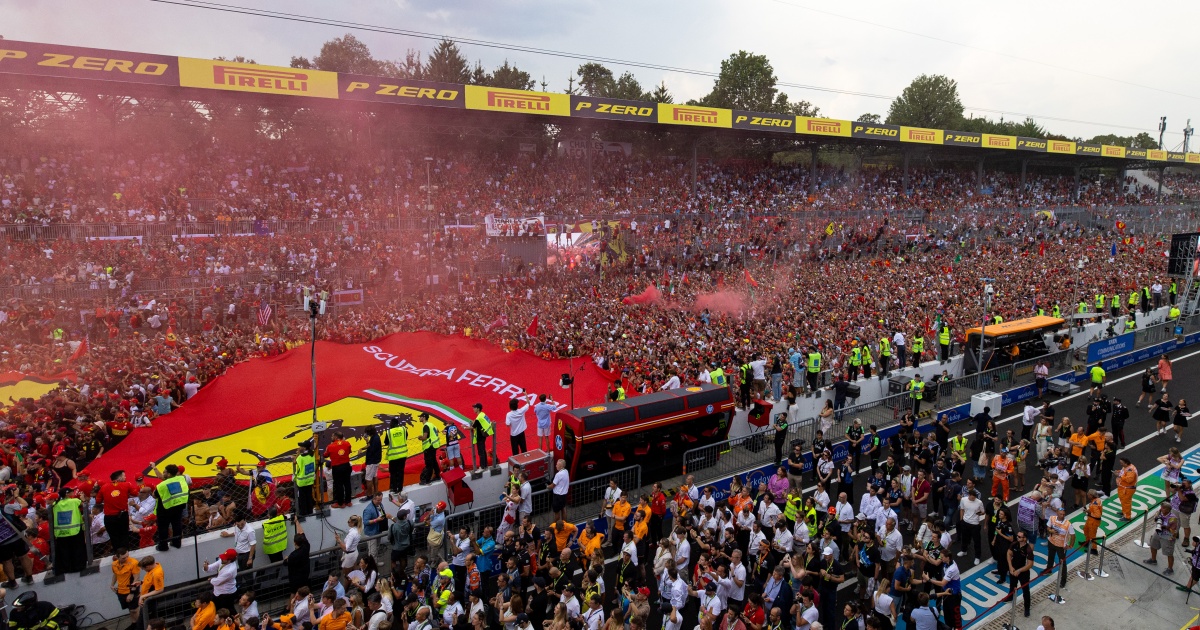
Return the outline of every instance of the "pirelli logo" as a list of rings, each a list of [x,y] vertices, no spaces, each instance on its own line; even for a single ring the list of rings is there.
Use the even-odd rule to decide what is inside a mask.
[[[686,108],[680,107],[673,110],[672,115],[672,119],[676,122],[709,125],[717,124],[719,117],[717,110],[696,108]]]
[[[1014,149],[1016,145],[1015,138],[1008,136],[1001,136],[985,134],[984,139],[984,147],[993,148]]]
[[[1075,143],[1068,141],[1064,141],[1050,140],[1048,146],[1048,151],[1055,153],[1075,153]]]
[[[338,98],[337,73],[314,70],[307,70],[181,57],[179,61],[180,86],[284,95],[329,98]]]
[[[309,75],[304,72],[293,72],[220,65],[213,65],[213,80],[214,84],[251,88],[285,91],[304,93],[308,91],[308,84]]]
[[[1102,156],[1109,157],[1124,158],[1126,154],[1126,150],[1125,147],[1109,145],[1102,145]]]
[[[570,95],[527,91],[494,89],[481,86],[466,86],[466,108],[528,114],[570,116]]]
[[[942,130],[902,126],[900,129],[900,138],[903,142],[942,145],[947,135],[953,135]]]
[[[807,121],[806,130],[812,133],[827,134],[839,134],[843,132],[844,126],[842,122],[836,121],[820,121],[811,119]]]
[[[487,97],[488,107],[515,110],[524,110],[547,113],[551,110],[551,98],[547,95],[541,96],[519,92],[510,92],[488,91]]]
[[[670,124],[728,128],[732,127],[733,112],[727,109],[665,104],[658,104],[658,123]]]
[[[1151,160],[1161,161],[1165,161],[1167,158],[1167,152],[1164,150],[1147,150],[1147,158]]]

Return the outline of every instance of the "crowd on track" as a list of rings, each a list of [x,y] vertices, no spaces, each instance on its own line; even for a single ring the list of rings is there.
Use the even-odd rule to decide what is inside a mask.
[[[813,183],[808,168],[740,160],[703,163],[693,191],[690,163],[662,158],[596,159],[590,188],[582,163],[550,156],[440,155],[427,173],[420,156],[302,156],[276,151],[178,153],[28,150],[21,156],[0,158],[0,225],[35,226],[288,219],[352,221],[353,229],[199,239],[67,241],[7,232],[0,243],[8,283],[25,287],[87,284],[83,298],[13,298],[0,305],[0,371],[62,379],[41,397],[0,401],[0,482],[4,482],[4,518],[27,534],[0,550],[6,582],[47,569],[51,511],[72,493],[81,499],[94,542],[107,552],[153,544],[160,496],[138,478],[89,479],[83,468],[130,435],[148,428],[234,364],[308,343],[308,317],[297,308],[303,289],[362,288],[369,299],[318,321],[318,338],[350,344],[415,329],[478,338],[547,357],[580,356],[617,369],[630,395],[706,380],[712,371],[754,364],[744,377],[789,384],[811,348],[839,372],[863,349],[877,360],[897,338],[933,359],[946,335],[956,342],[985,317],[980,298],[984,278],[996,288],[988,318],[1016,319],[1040,312],[1130,312],[1171,301],[1162,254],[1168,234],[1128,234],[1114,221],[1082,222],[1076,214],[1156,201],[1152,190],[1110,177],[1084,181],[1076,199],[1072,175],[989,173],[913,168],[907,190],[895,167],[819,168]],[[665,628],[680,627],[689,596],[700,601],[700,627],[732,619],[750,629],[771,627],[775,607],[788,627],[861,617],[861,627],[886,627],[900,616],[945,599],[956,561],[946,553],[956,495],[945,519],[929,521],[913,507],[922,444],[899,443],[878,491],[855,501],[854,517],[843,520],[834,477],[815,497],[815,517],[790,505],[795,484],[740,494],[719,507],[692,487],[690,504],[675,503],[674,529],[661,529],[662,497],[647,495],[608,554],[628,552],[613,583],[588,570],[603,547],[587,531],[564,533],[567,524],[513,529],[495,538],[473,531],[445,567],[427,557],[391,582],[373,575],[385,558],[348,566],[329,592],[296,594],[294,624],[312,610],[321,628],[380,627],[373,612],[384,609],[418,623],[430,614],[462,627],[568,628],[576,618],[589,628],[612,627],[614,603],[629,626],[644,627],[652,599]],[[482,230],[372,232],[372,219],[428,217],[427,194],[441,223],[482,224],[483,215],[599,218],[590,232],[550,237],[551,265],[523,263]],[[247,490],[233,476],[213,481],[192,510],[187,529],[225,529],[252,515]],[[928,483],[941,465],[984,484],[972,461],[943,442],[921,465]],[[858,601],[842,610],[827,593],[846,570],[863,572]],[[934,576],[909,592],[888,578],[915,564]],[[252,615],[220,594],[198,610],[239,612],[243,626]],[[165,277],[197,279],[187,293],[145,288]],[[1167,181],[1181,198],[1200,196],[1192,178],[1177,176]],[[452,279],[431,292],[425,273],[435,262]],[[892,544],[902,529],[926,545],[919,554]],[[948,496],[949,471],[927,496]],[[131,567],[124,589],[146,584]],[[444,600],[446,571],[455,594]],[[113,539],[114,516],[127,523]],[[978,499],[989,517],[986,487]]]

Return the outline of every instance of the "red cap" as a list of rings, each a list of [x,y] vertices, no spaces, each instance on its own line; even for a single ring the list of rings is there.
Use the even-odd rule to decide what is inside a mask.
[[[442,510],[446,509],[447,505],[444,501],[439,501],[436,505],[436,509],[438,510]]]
[[[222,458],[217,461],[216,466],[218,469],[222,469],[227,468],[228,464],[227,458]]]
[[[647,596],[647,598],[650,594],[650,590],[646,587],[642,587],[638,589],[638,593],[643,596]]]
[[[257,463],[257,467],[265,467],[267,466],[267,462],[265,460],[261,460]]]
[[[218,557],[225,562],[231,562],[237,559],[237,552],[233,549],[228,549]]]
[[[185,467],[183,465],[179,465],[178,464],[177,469],[179,473],[183,473],[185,471]]]

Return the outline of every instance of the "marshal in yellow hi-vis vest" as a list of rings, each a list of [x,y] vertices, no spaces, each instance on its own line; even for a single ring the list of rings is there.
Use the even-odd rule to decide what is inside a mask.
[[[283,552],[287,545],[287,527],[283,515],[278,515],[263,522],[263,551],[269,555],[275,554]]]
[[[388,440],[387,461],[393,461],[407,457],[408,453],[408,438],[406,429],[403,426],[391,427],[387,432]]]
[[[52,513],[53,537],[60,538],[75,536],[81,532],[83,523],[80,511],[81,501],[73,497],[60,499],[52,506]]]
[[[176,475],[160,482],[156,488],[160,503],[164,509],[168,509],[186,504],[189,496],[189,488],[185,478],[181,475]]]

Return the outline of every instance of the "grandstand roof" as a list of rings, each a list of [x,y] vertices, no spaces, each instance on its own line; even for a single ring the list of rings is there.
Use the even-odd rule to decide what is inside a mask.
[[[506,135],[527,123],[551,123],[572,131],[622,129],[687,131],[697,138],[730,139],[753,137],[792,140],[804,145],[867,146],[889,148],[905,153],[935,151],[940,156],[970,160],[1007,161],[1019,160],[1064,166],[1154,167],[1200,165],[1200,154],[1150,150],[1042,139],[747,111],[441,83],[191,58],[5,40],[0,43],[0,88],[26,88],[87,94],[169,97],[209,102],[216,99],[273,106],[334,107],[357,111],[402,108],[412,124],[425,130],[483,128],[493,135]]]

